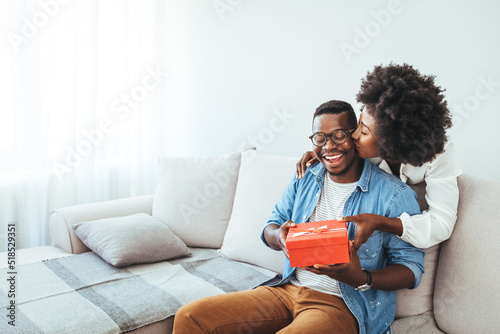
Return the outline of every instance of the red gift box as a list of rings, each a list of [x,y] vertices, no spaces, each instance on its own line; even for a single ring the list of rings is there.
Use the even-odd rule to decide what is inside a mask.
[[[286,246],[288,251],[291,267],[311,266],[315,264],[332,264],[345,263],[349,262],[349,249],[346,223],[335,220],[329,220],[327,221],[321,221],[297,224],[295,227],[290,228],[286,240]]]

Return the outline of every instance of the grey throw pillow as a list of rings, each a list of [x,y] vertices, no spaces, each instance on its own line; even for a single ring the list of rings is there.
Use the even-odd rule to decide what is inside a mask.
[[[170,229],[170,228],[157,219],[145,213],[141,213],[132,215],[121,217],[103,219],[80,223],[73,226],[75,233],[82,241],[85,245],[111,265],[117,267],[121,267],[133,264],[155,262],[180,257],[191,254],[187,247]]]

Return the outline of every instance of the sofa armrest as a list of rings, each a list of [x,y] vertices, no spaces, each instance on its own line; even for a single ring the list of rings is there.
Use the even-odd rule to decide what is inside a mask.
[[[77,254],[90,251],[75,234],[72,226],[82,222],[100,219],[124,216],[140,213],[145,213],[152,214],[153,195],[146,195],[144,196],[132,197],[123,199],[99,202],[61,208],[55,210],[51,213],[49,222],[52,241],[52,245],[60,248],[68,253]]]

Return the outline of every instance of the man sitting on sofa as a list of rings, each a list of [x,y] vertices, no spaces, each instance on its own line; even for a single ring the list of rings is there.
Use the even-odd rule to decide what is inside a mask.
[[[395,289],[414,288],[419,284],[423,270],[423,252],[389,233],[377,231],[356,252],[350,240],[350,262],[345,264],[323,265],[292,269],[287,258],[282,280],[273,286],[260,286],[253,290],[219,295],[198,300],[182,307],[174,317],[174,333],[296,333],[379,333],[388,332],[395,315],[396,303]],[[309,168],[302,179],[292,179],[277,205],[261,236],[265,244],[276,250],[282,250],[288,258],[285,241],[289,228],[295,224],[332,219],[338,217],[366,212],[395,217],[405,212],[411,215],[420,212],[415,193],[398,179],[387,174],[366,160],[359,158],[350,134],[356,127],[356,116],[350,104],[342,101],[329,101],[318,107],[313,118],[313,134],[311,138],[317,158],[321,162]],[[353,241],[356,231],[356,224],[348,223],[348,238]]]

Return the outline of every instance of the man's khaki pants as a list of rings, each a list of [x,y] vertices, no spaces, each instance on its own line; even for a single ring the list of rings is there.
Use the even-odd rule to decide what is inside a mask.
[[[224,294],[200,299],[180,308],[174,319],[174,334],[223,333],[246,333],[313,333],[317,334],[324,333],[358,333],[358,326],[356,320],[342,299],[336,296],[322,293],[308,288],[296,286],[291,283],[276,287],[259,287],[254,290]]]

